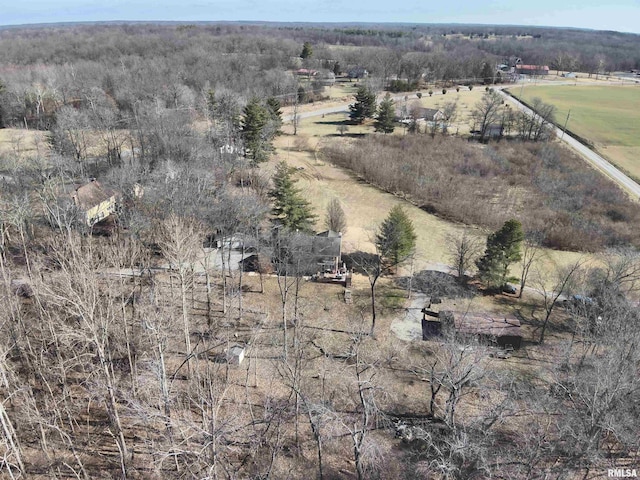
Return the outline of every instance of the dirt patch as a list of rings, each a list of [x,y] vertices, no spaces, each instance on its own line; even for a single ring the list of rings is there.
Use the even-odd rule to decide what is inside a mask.
[[[422,329],[421,325],[422,315],[421,311],[429,301],[429,297],[423,293],[414,293],[405,310],[404,315],[398,315],[391,323],[391,330],[395,336],[401,340],[410,341],[422,339]]]

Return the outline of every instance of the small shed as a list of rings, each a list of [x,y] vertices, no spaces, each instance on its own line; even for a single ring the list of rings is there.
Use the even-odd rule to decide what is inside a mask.
[[[367,78],[369,74],[369,73],[366,68],[365,68],[361,66],[355,66],[348,69],[348,77],[351,79],[356,79]]]
[[[229,348],[226,352],[226,358],[228,363],[234,365],[240,365],[244,359],[245,355],[245,348],[239,345],[236,345]]]
[[[476,336],[482,341],[489,343],[495,343],[502,348],[511,347],[518,350],[521,346],[522,340],[522,334],[520,321],[514,317],[497,317],[485,315],[454,314],[454,324],[455,328],[458,333]]]
[[[423,341],[441,335],[444,329],[454,328],[457,334],[475,337],[482,342],[496,344],[503,348],[511,347],[518,350],[521,346],[522,334],[520,321],[514,317],[505,317],[501,318],[486,314],[471,314],[464,312],[455,312],[447,310],[440,310],[432,305],[423,309],[422,330]]]

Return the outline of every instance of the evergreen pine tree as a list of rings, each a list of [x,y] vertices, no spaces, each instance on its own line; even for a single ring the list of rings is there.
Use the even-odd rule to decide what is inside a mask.
[[[360,86],[356,94],[355,103],[349,106],[350,110],[350,117],[352,121],[358,124],[363,124],[366,118],[371,118],[375,115],[376,109],[376,101],[375,94],[365,86]]]
[[[375,124],[375,132],[391,133],[394,131],[395,115],[394,103],[388,92],[379,105],[377,117]]]
[[[389,214],[382,224],[376,238],[376,245],[380,254],[383,258],[389,267],[394,267],[406,260],[414,250],[416,241],[416,236],[413,224],[402,207],[398,205],[393,207]]]
[[[245,107],[243,111],[242,127],[242,137],[244,141],[245,149],[245,156],[251,159],[254,164],[260,163],[268,160],[270,154],[273,149],[271,142],[273,136],[272,132],[268,132],[266,128],[270,118],[268,110],[263,106],[257,98],[253,98]]]
[[[272,214],[281,225],[292,231],[312,231],[314,226],[315,216],[312,211],[309,202],[302,197],[301,192],[295,185],[296,180],[292,178],[294,169],[289,167],[285,161],[278,163],[273,179],[274,189],[269,193],[273,199],[273,205]]]
[[[481,77],[482,77],[485,85],[489,85],[493,83],[493,79],[494,71],[490,64],[488,62],[483,65],[483,67],[481,73]]]
[[[503,285],[507,280],[509,266],[513,263],[521,260],[520,247],[524,237],[521,222],[512,219],[507,221],[499,230],[489,235],[487,239],[486,249],[484,255],[476,262],[479,272],[480,278],[484,280],[489,286],[494,287]]]
[[[283,123],[282,118],[281,105],[280,101],[273,97],[269,97],[266,102],[268,112],[272,125],[273,134],[278,135],[282,133],[280,129]]]
[[[301,59],[305,60],[311,57],[313,53],[312,48],[312,46],[310,42],[304,42],[303,47],[301,54]]]

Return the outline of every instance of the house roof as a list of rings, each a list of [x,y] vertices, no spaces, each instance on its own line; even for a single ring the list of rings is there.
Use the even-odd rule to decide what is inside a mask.
[[[308,75],[313,76],[318,74],[318,72],[317,70],[302,68],[301,68],[296,71],[296,74],[301,75]]]
[[[519,320],[514,317],[499,317],[495,318],[486,314],[484,315],[470,315],[466,313],[458,312],[453,312],[454,316],[454,323],[456,330],[462,333],[500,337],[507,336],[513,336],[522,337],[521,325]]]
[[[524,65],[520,64],[522,65],[517,65],[516,68],[520,70],[544,70],[548,72],[549,68],[548,66],[538,65]]]
[[[429,120],[433,120],[437,114],[441,113],[443,112],[439,109],[427,108],[423,108],[420,116]]]
[[[112,197],[115,193],[108,189],[103,188],[97,180],[92,180],[88,183],[76,188],[72,195],[74,201],[80,208],[87,209],[96,206]]]
[[[341,242],[342,238],[340,233],[329,230],[316,235],[312,240],[312,254],[323,257],[339,257],[341,254]]]

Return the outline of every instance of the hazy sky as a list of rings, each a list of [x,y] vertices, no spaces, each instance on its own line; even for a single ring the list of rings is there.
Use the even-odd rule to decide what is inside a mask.
[[[130,20],[168,21],[214,21],[219,20],[336,22],[474,23],[561,26],[611,30],[640,33],[640,0],[613,0],[612,4],[604,0],[408,0],[402,2],[383,0],[252,0],[244,1],[222,0],[186,0],[180,1],[154,0],[0,0],[0,25],[84,21]]]

